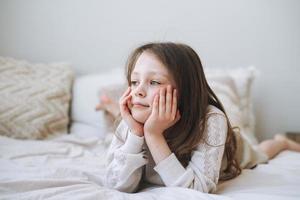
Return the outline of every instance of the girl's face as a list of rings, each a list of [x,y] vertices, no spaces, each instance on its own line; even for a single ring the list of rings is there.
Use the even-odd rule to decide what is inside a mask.
[[[152,109],[152,105],[155,95],[158,94],[160,88],[167,87],[167,85],[171,85],[173,89],[177,88],[175,82],[165,66],[158,60],[154,54],[145,51],[141,54],[137,60],[133,70],[131,74],[131,91],[132,99],[131,112],[134,119],[141,123],[145,123],[151,113]]]

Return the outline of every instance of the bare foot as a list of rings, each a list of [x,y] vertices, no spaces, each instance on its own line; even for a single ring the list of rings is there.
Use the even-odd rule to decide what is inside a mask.
[[[286,141],[288,139],[285,135],[281,134],[277,134],[273,137],[275,138],[273,139],[280,140]]]
[[[113,117],[117,117],[119,114],[119,107],[117,103],[112,99],[106,95],[102,95],[100,98],[100,102],[96,107],[95,109],[98,110],[103,110],[107,112],[113,116]]]
[[[274,137],[275,140],[280,141],[286,144],[287,148],[287,150],[295,151],[300,152],[300,144],[288,138],[284,135],[280,134],[276,134]]]

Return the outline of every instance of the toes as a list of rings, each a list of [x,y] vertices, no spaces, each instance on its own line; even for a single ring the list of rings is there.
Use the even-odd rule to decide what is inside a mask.
[[[100,97],[100,101],[103,103],[110,103],[111,101],[111,99],[106,95],[101,95]]]

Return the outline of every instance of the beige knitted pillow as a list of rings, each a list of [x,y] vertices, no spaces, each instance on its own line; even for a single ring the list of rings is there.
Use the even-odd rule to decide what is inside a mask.
[[[74,77],[74,75],[69,65],[61,63],[53,64],[32,64],[28,62],[12,59],[13,58],[0,57],[0,134],[11,137],[23,139],[42,139],[52,135],[67,133],[67,131],[69,120],[69,109],[71,97],[71,87]]]
[[[255,145],[258,144],[258,141],[255,134],[255,119],[253,107],[252,94],[252,88],[255,77],[258,72],[256,68],[252,66],[244,68],[224,69],[226,68],[205,69],[206,77],[211,87],[222,103],[231,123],[232,126],[236,126],[240,128],[240,132],[248,142]]]

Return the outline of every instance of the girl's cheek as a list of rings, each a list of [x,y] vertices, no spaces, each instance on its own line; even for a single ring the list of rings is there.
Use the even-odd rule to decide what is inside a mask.
[[[155,89],[157,90],[152,91],[151,98],[152,96],[151,100],[151,104],[152,106],[156,95],[159,95],[159,89]]]

